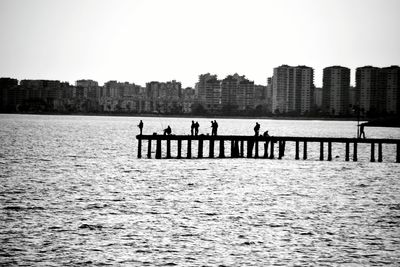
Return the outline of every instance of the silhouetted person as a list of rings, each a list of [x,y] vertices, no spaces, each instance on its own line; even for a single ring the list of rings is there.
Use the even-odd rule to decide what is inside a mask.
[[[217,124],[216,120],[212,121],[211,120],[212,135],[212,136],[216,136],[217,134],[218,126],[218,122]]]
[[[264,137],[270,137],[269,133],[267,132],[269,131],[265,131],[263,134]]]
[[[169,125],[168,126],[165,130],[164,128],[164,135],[171,135],[172,130],[171,129]]]
[[[143,125],[143,123],[141,119],[138,125],[138,126],[140,130],[140,135],[142,135]]]
[[[256,121],[256,126],[254,128],[255,136],[259,136],[260,124],[257,122]]]
[[[199,123],[197,122],[196,121],[194,129],[195,130],[195,134],[197,137],[199,130]]]
[[[365,125],[363,122],[361,125],[360,123],[360,133],[359,138],[361,138],[365,139],[366,138],[364,129]]]
[[[191,130],[191,135],[194,135],[195,124],[193,120],[192,119]]]

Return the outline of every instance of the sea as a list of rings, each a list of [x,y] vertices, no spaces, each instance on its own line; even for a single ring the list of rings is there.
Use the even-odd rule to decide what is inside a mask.
[[[394,145],[383,145],[383,162],[370,162],[370,145],[358,144],[358,161],[344,161],[344,144],[332,144],[333,161],[319,160],[319,144],[309,144],[308,160],[295,160],[293,144],[287,143],[283,159],[248,158],[196,159],[196,142],[192,146],[194,159],[154,159],[154,146],[151,159],[147,159],[147,141],[143,142],[142,158],[137,159],[138,145],[136,138],[139,120],[144,120],[143,134],[161,134],[169,124],[173,134],[190,134],[191,120],[200,122],[200,134],[211,134],[211,118],[136,117],[41,115],[20,115],[0,114],[0,266],[285,266],[400,266],[400,163],[396,163],[396,151]],[[254,135],[253,128],[257,121],[261,126],[261,132],[268,130],[271,136],[357,137],[357,121],[246,119],[215,118],[219,124],[218,135]],[[385,138],[400,139],[400,128],[365,128],[367,138]],[[176,144],[172,142],[172,156],[176,156]],[[228,143],[224,146],[228,156],[230,147]]]

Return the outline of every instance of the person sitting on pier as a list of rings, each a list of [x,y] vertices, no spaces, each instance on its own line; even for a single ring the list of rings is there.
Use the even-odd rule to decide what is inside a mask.
[[[197,137],[199,130],[199,124],[197,121],[194,125],[195,134]]]
[[[141,119],[138,125],[138,126],[140,130],[140,135],[142,135],[143,125],[143,123]]]
[[[360,138],[366,139],[364,138],[366,138],[364,129],[365,125],[365,123],[363,123],[359,125],[360,129],[359,139]]]
[[[169,125],[168,126],[165,130],[164,128],[164,135],[171,135],[172,130],[171,129]]]
[[[254,128],[255,136],[259,136],[260,124],[257,122],[256,121],[256,126]]]
[[[263,134],[264,137],[270,137],[269,133],[267,132],[269,131],[265,131]]]
[[[193,137],[194,134],[195,124],[193,120],[192,119],[191,130],[191,134]]]

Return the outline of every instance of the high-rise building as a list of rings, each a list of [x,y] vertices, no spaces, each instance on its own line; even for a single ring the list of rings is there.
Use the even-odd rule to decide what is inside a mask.
[[[388,67],[381,69],[384,73],[384,77],[386,96],[386,112],[390,114],[399,114],[400,110],[400,67],[398,66],[390,66],[392,67]]]
[[[233,75],[229,75],[221,81],[221,101],[222,107],[226,107],[230,108],[234,110],[244,110],[254,108],[254,94],[255,86],[253,81],[250,81],[243,76],[236,74]]]
[[[199,75],[199,81],[196,85],[195,89],[197,93],[198,97],[198,102],[207,110],[213,111],[214,110],[219,110],[221,107],[221,84],[220,86],[221,81],[217,79],[217,75],[212,75],[209,73],[205,74]]]
[[[356,69],[356,92],[355,99],[356,105],[360,107],[360,109],[366,112],[371,111],[376,111],[379,102],[378,97],[379,90],[378,86],[378,82],[380,74],[380,69],[376,67],[369,66],[365,66]],[[383,91],[379,92],[383,94]]]
[[[332,115],[344,115],[348,114],[349,110],[349,99],[350,77],[350,69],[345,67],[337,66],[332,66],[323,69],[323,78],[322,109],[323,111]]]
[[[0,111],[14,111],[16,103],[15,94],[15,92],[18,86],[18,81],[17,79],[7,78],[0,78]]]
[[[313,100],[313,91],[314,87],[313,80],[313,70],[311,67],[303,66],[294,66],[283,65],[274,69],[274,74],[272,78],[272,109],[274,113],[283,113],[294,112],[299,114],[303,114],[311,111]]]
[[[314,98],[313,96],[314,103],[313,101],[314,106],[318,109],[321,109],[322,105],[323,93],[323,89],[320,87],[315,87],[314,90]]]
[[[400,66],[394,66],[382,68],[369,66],[356,68],[356,86],[355,103],[363,110],[371,115],[386,113],[398,114],[400,106],[399,102],[400,98],[399,96],[400,84]]]

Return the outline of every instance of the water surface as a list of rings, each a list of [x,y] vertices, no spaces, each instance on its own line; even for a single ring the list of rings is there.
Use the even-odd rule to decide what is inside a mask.
[[[347,265],[356,266],[367,266],[397,265],[400,259],[400,165],[395,163],[394,147],[384,146],[384,163],[369,163],[369,146],[359,146],[359,162],[344,162],[343,147],[333,146],[333,162],[319,161],[318,147],[310,147],[310,160],[296,162],[290,144],[283,160],[247,159],[170,159],[136,159],[138,118],[114,117],[0,115],[0,217],[0,262],[4,265],[51,265],[55,266],[76,265],[167,266],[282,266],[292,265],[327,266]],[[261,131],[269,130],[271,135],[325,136],[356,137],[356,122],[340,121],[328,121],[219,119],[219,134],[251,134],[256,120],[261,124]],[[190,133],[190,119],[164,118],[144,118],[144,133],[160,132],[169,124],[176,135]],[[366,128],[367,137],[386,138],[400,138],[399,128]],[[211,133],[210,119],[198,119],[201,133]]]

